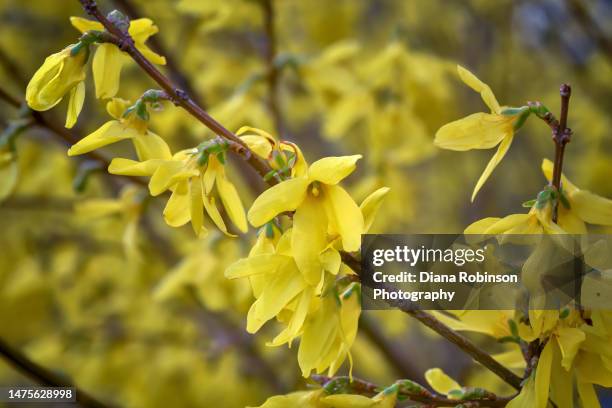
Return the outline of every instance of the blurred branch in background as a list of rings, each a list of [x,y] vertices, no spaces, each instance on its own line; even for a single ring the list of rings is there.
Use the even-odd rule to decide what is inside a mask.
[[[0,337],[0,355],[16,369],[37,383],[41,385],[52,387],[74,387],[77,401],[81,406],[89,408],[109,408],[113,406],[100,401],[75,385],[67,379],[33,362],[23,353],[17,349],[11,346]]]
[[[590,11],[582,0],[565,0],[568,10],[584,32],[591,37],[594,42],[600,49],[605,57],[612,62],[612,40],[602,29],[597,22],[592,16]]]

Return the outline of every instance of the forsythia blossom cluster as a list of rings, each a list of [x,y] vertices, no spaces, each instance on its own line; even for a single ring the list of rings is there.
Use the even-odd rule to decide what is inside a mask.
[[[454,329],[483,333],[499,339],[513,339],[512,345],[502,358],[514,367],[524,371],[526,365],[518,342],[538,343],[540,354],[535,366],[525,381],[520,392],[507,406],[513,408],[525,407],[546,408],[551,400],[559,408],[571,408],[578,399],[583,407],[600,407],[594,386],[612,387],[612,368],[610,364],[612,337],[612,313],[601,310],[539,310],[538,297],[529,299],[529,311],[472,311],[457,313],[452,317],[439,314],[439,318]],[[527,214],[513,214],[502,218],[490,217],[477,221],[466,228],[465,234],[587,234],[587,224],[612,227],[612,201],[577,187],[562,174],[560,191],[555,191],[550,185],[526,206],[532,207]],[[526,108],[501,108],[489,87],[464,68],[458,67],[459,75],[464,82],[480,94],[493,113],[477,113],[442,127],[436,135],[436,144],[443,148],[455,150],[484,149],[499,144],[499,148],[478,182],[473,194],[472,199],[508,150],[516,131],[530,113]],[[550,256],[542,245],[537,244],[528,261],[523,265],[522,280],[531,289],[541,287],[541,266]],[[541,168],[549,184],[552,180],[553,163],[544,159]],[[558,205],[558,216],[555,223],[552,216],[555,201]]]

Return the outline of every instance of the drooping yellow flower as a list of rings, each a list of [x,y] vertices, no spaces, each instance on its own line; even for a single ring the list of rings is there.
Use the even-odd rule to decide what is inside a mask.
[[[284,181],[266,190],[256,199],[248,213],[248,218],[252,225],[261,226],[283,212],[296,210],[293,219],[293,253],[296,262],[309,284],[315,285],[320,281],[321,262],[320,255],[331,241],[327,235],[340,237],[344,251],[355,251],[359,249],[364,223],[363,216],[358,206],[344,189],[337,184],[354,171],[361,154],[352,156],[330,157],[321,159],[312,164],[304,175]]]
[[[463,151],[474,149],[489,149],[499,145],[498,149],[484,170],[475,187],[471,198],[472,202],[476,195],[496,167],[501,161],[507,152],[513,140],[515,130],[514,127],[521,113],[505,114],[489,86],[481,81],[469,71],[461,66],[457,66],[458,74],[463,82],[481,95],[482,99],[489,108],[492,113],[476,113],[459,120],[444,125],[437,131],[434,142],[439,147],[450,150]]]
[[[57,53],[53,54],[46,58],[43,64],[36,72],[28,84],[26,91],[26,100],[29,107],[37,111],[45,111],[54,107],[69,93],[69,101],[65,126],[69,128],[73,127],[82,108],[85,95],[85,87],[84,80],[86,76],[84,67],[88,59],[89,53],[87,47],[80,47],[76,44],[72,44]]]
[[[213,222],[220,230],[229,235],[227,228],[215,201],[215,190],[229,218],[240,231],[246,232],[248,228],[244,210],[241,200],[235,187],[228,179],[225,171],[225,167],[216,156],[211,154],[206,164],[200,164],[199,159],[201,152],[196,148],[180,151],[169,159],[151,159],[140,162],[122,158],[114,158],[108,168],[109,173],[113,174],[135,176],[150,176],[149,190],[152,195],[156,196],[168,190],[173,192],[164,209],[164,218],[167,224],[174,227],[182,226],[190,221],[195,233],[199,236],[203,236],[207,231],[204,225],[204,209]]]
[[[114,97],[119,89],[120,75],[122,67],[125,62],[128,58],[116,45],[109,43],[99,44],[93,59],[92,68],[95,86],[96,97],[101,99]],[[136,48],[150,61],[155,64],[164,65],[166,62],[165,57],[159,55],[149,49],[145,43],[147,39],[158,32],[158,27],[148,18],[131,20],[128,31],[134,41]],[[70,19],[73,26],[83,33],[93,30],[98,31],[104,31],[102,24],[96,21],[89,20],[79,17],[71,17]]]
[[[361,313],[361,292],[359,283],[352,283],[337,298],[330,294],[322,298],[319,309],[310,315],[308,319],[304,324],[302,336],[298,353],[298,361],[304,377],[309,377],[313,369],[319,374],[327,369],[330,376],[334,375],[348,355],[352,371],[352,359],[350,355],[350,349],[356,337],[359,317]]]
[[[119,98],[114,98],[106,104],[107,112],[115,119],[107,122],[95,131],[82,139],[74,145],[68,151],[68,155],[72,156],[84,154],[110,144],[126,139],[130,139],[134,145],[138,158],[142,161],[156,159],[169,160],[172,155],[168,146],[162,138],[149,130],[147,127],[147,121],[143,120],[134,110],[126,114],[126,109],[130,106],[130,102]]]

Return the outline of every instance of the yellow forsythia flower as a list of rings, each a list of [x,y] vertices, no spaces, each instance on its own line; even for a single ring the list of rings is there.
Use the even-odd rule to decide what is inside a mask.
[[[321,277],[321,261],[319,256],[327,246],[329,241],[327,235],[330,231],[341,238],[344,251],[355,251],[359,249],[364,223],[363,216],[358,206],[344,189],[337,184],[354,171],[361,154],[353,156],[329,157],[321,159],[312,164],[304,175],[284,181],[266,190],[256,199],[248,213],[248,218],[253,226],[261,226],[279,214],[288,211],[295,211],[293,219],[293,255],[298,266],[309,284],[317,284]]]
[[[107,122],[95,131],[82,139],[68,150],[68,155],[72,156],[84,154],[110,144],[126,139],[130,139],[134,145],[137,155],[140,160],[160,159],[169,160],[172,155],[168,146],[162,138],[149,130],[147,127],[147,121],[141,119],[134,110],[126,115],[124,113],[130,105],[130,102],[119,98],[114,98],[106,104],[107,112],[115,119]]]
[[[26,101],[29,107],[37,111],[45,111],[51,109],[61,101],[66,94],[70,94],[65,126],[69,128],[73,127],[82,108],[85,96],[85,87],[84,80],[86,76],[84,68],[87,61],[89,52],[86,47],[78,47],[74,44],[46,58],[43,64],[35,73],[27,86],[26,93]]]
[[[128,57],[115,45],[110,43],[103,43],[98,45],[93,59],[92,68],[95,86],[96,97],[101,99],[115,96],[119,88],[121,68]],[[158,55],[148,48],[145,43],[148,38],[158,32],[158,27],[154,25],[152,20],[145,18],[131,20],[128,31],[133,39],[136,47],[148,60],[156,64],[163,65],[166,63],[165,57]],[[73,26],[83,33],[93,30],[100,31],[104,31],[104,28],[100,22],[88,20],[80,17],[71,17],[71,22]]]
[[[475,113],[464,118],[447,124],[441,127],[436,134],[434,142],[437,146],[446,149],[460,151],[475,149],[490,149],[499,144],[499,148],[486,167],[475,187],[471,198],[472,202],[476,195],[495,168],[501,161],[507,152],[512,142],[514,135],[514,125],[520,115],[507,115],[502,113],[503,109],[499,104],[489,86],[482,82],[473,74],[461,66],[457,66],[458,73],[463,82],[480,94],[484,102],[490,109],[492,113]]]
[[[199,236],[204,235],[207,231],[204,225],[204,210],[219,229],[229,235],[226,225],[216,205],[213,189],[214,187],[230,219],[240,231],[246,232],[248,228],[244,209],[236,188],[227,178],[224,165],[219,161],[215,155],[211,155],[206,164],[198,164],[199,152],[197,148],[179,151],[171,159],[151,159],[140,162],[121,158],[116,158],[111,161],[108,170],[111,174],[138,176],[151,176],[149,184],[149,190],[152,195],[156,196],[168,190],[173,192],[164,209],[164,218],[167,224],[174,227],[182,226],[190,221],[195,232]]]

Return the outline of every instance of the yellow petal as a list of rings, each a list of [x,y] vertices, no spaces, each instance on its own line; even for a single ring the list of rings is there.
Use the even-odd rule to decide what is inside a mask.
[[[164,161],[162,160],[150,160],[142,162],[121,158],[113,158],[108,168],[109,174],[136,176],[151,176]]]
[[[30,83],[39,83],[32,86],[31,92],[37,92],[32,96],[32,105],[28,97],[28,92],[26,92],[26,99],[32,108],[38,110],[47,110],[54,106],[76,85],[84,80],[86,76],[84,66],[87,60],[88,51],[84,50],[79,51],[76,55],[72,55],[72,46],[69,46],[60,52],[60,59],[55,62],[56,67],[46,71],[42,78],[36,79],[36,73]],[[45,71],[44,66],[49,63],[51,57],[45,61],[45,62],[39,71]],[[52,72],[54,75],[49,77]]]
[[[551,370],[552,364],[554,343],[549,341],[544,348],[540,356],[536,370],[535,379],[535,403],[534,408],[546,408],[548,405],[548,400],[550,385]]]
[[[336,338],[338,327],[338,320],[330,317],[337,316],[338,308],[336,304],[336,300],[328,296],[323,299],[320,309],[306,322],[303,333],[298,352],[298,362],[302,371],[302,375],[306,378],[310,376],[311,371],[315,368],[328,351],[332,343]]]
[[[288,256],[276,254],[261,254],[241,259],[230,265],[225,271],[225,277],[228,279],[234,279],[263,274],[272,274],[277,272],[279,268],[288,266],[286,264],[293,262],[292,258]]]
[[[76,17],[72,16],[70,19],[71,24],[78,30],[82,33],[92,30],[101,31],[105,30],[102,24],[96,21],[90,20],[80,17]]]
[[[216,180],[217,191],[225,209],[230,219],[239,230],[245,234],[248,230],[248,226],[243,205],[236,189],[232,183],[228,181],[224,175],[220,175]]]
[[[499,104],[489,86],[479,80],[476,76],[466,69],[458,65],[457,68],[458,73],[461,79],[465,84],[469,86],[477,92],[479,92],[482,98],[486,105],[490,108],[492,113],[499,113],[501,109]]]
[[[320,255],[325,249],[327,245],[326,235],[327,231],[327,224],[322,206],[316,198],[307,196],[295,212],[293,220],[293,227],[291,239],[292,249],[296,264],[303,275],[307,283],[311,285],[317,285],[321,279],[323,270]]]
[[[118,49],[116,45],[108,43],[103,43],[98,46],[93,59],[92,66],[95,88],[96,98],[101,99],[111,98],[115,96],[119,88],[120,79],[120,75],[123,63],[123,57],[122,52]]]
[[[334,185],[328,185],[324,191],[326,204],[330,221],[336,231],[341,237],[344,250],[350,252],[356,251],[360,248],[361,242],[361,235],[364,230],[364,223],[363,216],[359,208],[350,196],[342,187]]]
[[[294,265],[288,263],[287,267],[279,271],[271,276],[269,284],[265,287],[261,296],[253,305],[257,305],[254,313],[249,313],[247,325],[247,331],[250,333],[255,333],[269,320],[275,316],[304,288],[305,284],[301,275]]]
[[[129,108],[132,103],[128,100],[120,98],[112,98],[107,102],[106,107],[107,112],[115,119],[120,120],[123,116],[126,110]]]
[[[44,111],[50,109],[60,102],[62,95],[49,100],[41,98],[41,92],[47,85],[54,78],[59,74],[64,59],[69,57],[71,45],[61,51],[47,57],[39,69],[35,72],[27,86],[26,93],[26,101],[31,108],[38,111]]]
[[[585,340],[586,336],[582,330],[576,328],[564,327],[557,330],[557,338],[562,356],[562,360],[561,364],[565,370],[569,371],[572,367],[573,361],[577,353],[581,343]]]
[[[536,398],[535,382],[533,374],[532,374],[527,381],[523,386],[519,394],[509,402],[506,406],[506,408],[536,408],[535,402]]]
[[[356,162],[363,156],[359,155],[353,155],[351,156],[325,157],[313,163],[308,170],[308,177],[312,180],[320,181],[325,184],[333,185],[338,183],[352,173],[356,167]]]
[[[139,160],[144,161],[154,159],[163,159],[167,160],[171,159],[172,155],[169,147],[162,137],[148,130],[145,134],[140,133],[140,134],[132,139]]]
[[[577,388],[580,399],[582,403],[582,407],[597,408],[601,408],[601,406],[593,385],[593,384],[588,383],[577,380]]]
[[[363,232],[367,232],[370,228],[373,223],[385,196],[386,196],[390,189],[387,187],[383,187],[378,189],[372,193],[361,203],[360,208],[363,216],[364,222],[364,228]]]
[[[65,125],[66,128],[72,128],[76,122],[79,115],[82,109],[85,97],[85,86],[84,82],[79,82],[70,92],[67,114]]]
[[[299,296],[299,300],[287,327],[273,339],[274,340],[267,345],[274,346],[279,346],[292,341],[299,333],[306,319],[308,311],[314,296],[314,287],[308,285]]]
[[[220,231],[229,236],[235,236],[228,232],[224,221],[216,205],[214,197],[210,196],[207,196],[204,190],[204,184],[203,184],[202,194],[202,198],[205,210],[210,218]],[[201,182],[203,183],[203,179]]]
[[[588,223],[598,225],[612,226],[612,200],[602,197],[585,190],[580,190],[570,195],[571,210],[569,210],[574,212],[583,220]]]
[[[263,225],[277,215],[286,211],[292,211],[296,209],[304,199],[309,181],[306,177],[300,177],[298,178],[290,179],[282,182],[266,190],[255,200],[248,213],[248,219],[251,224],[256,227]]]
[[[429,385],[437,392],[443,394],[447,394],[453,390],[460,390],[461,386],[457,382],[447,375],[439,368],[434,368],[426,371],[425,378]]]
[[[476,185],[472,195],[471,200],[473,202],[477,194],[498,164],[499,164],[504,157],[510,147],[513,140],[513,133],[505,137],[500,144],[497,151],[487,165],[484,171],[478,181]]]
[[[457,151],[464,151],[474,149],[490,149],[500,143],[504,138],[513,133],[512,118],[494,114],[480,113],[475,113],[463,118],[449,123],[441,127],[435,135],[434,144],[440,148]]]
[[[543,159],[542,163],[541,168],[546,178],[550,182],[553,176],[554,166],[553,162],[547,159]],[[571,194],[579,189],[572,183],[562,174],[561,180],[562,184],[562,188],[565,193]]]
[[[501,218],[495,217],[489,217],[477,221],[471,224],[464,230],[464,234],[486,234],[489,228],[496,224]]]
[[[204,212],[202,194],[202,185],[199,178],[195,177],[190,180],[189,186],[190,190],[190,210],[192,227],[197,237],[201,237],[206,233],[206,229],[204,227]]]
[[[365,408],[374,407],[376,404],[376,402],[369,398],[361,395],[351,394],[334,394],[326,397],[322,398],[321,402],[323,403],[325,407],[336,408]]]
[[[152,196],[156,196],[167,190],[175,183],[182,181],[191,177],[195,177],[199,175],[198,171],[194,169],[186,169],[183,163],[179,161],[165,161],[159,165],[150,180],[149,185],[149,190]]]
[[[115,120],[107,122],[98,129],[89,135],[85,137],[71,147],[68,151],[69,156],[84,154],[110,144],[115,143],[121,140],[132,138],[138,136],[138,132],[133,129],[124,126],[119,122]]]
[[[176,227],[184,225],[189,221],[191,216],[190,207],[190,198],[189,189],[187,181],[183,181],[177,185],[167,203],[163,213],[164,219],[169,226]]]
[[[259,136],[251,135],[244,135],[239,138],[244,142],[245,142],[249,149],[259,156],[267,160],[272,151],[272,144],[265,138]]]

